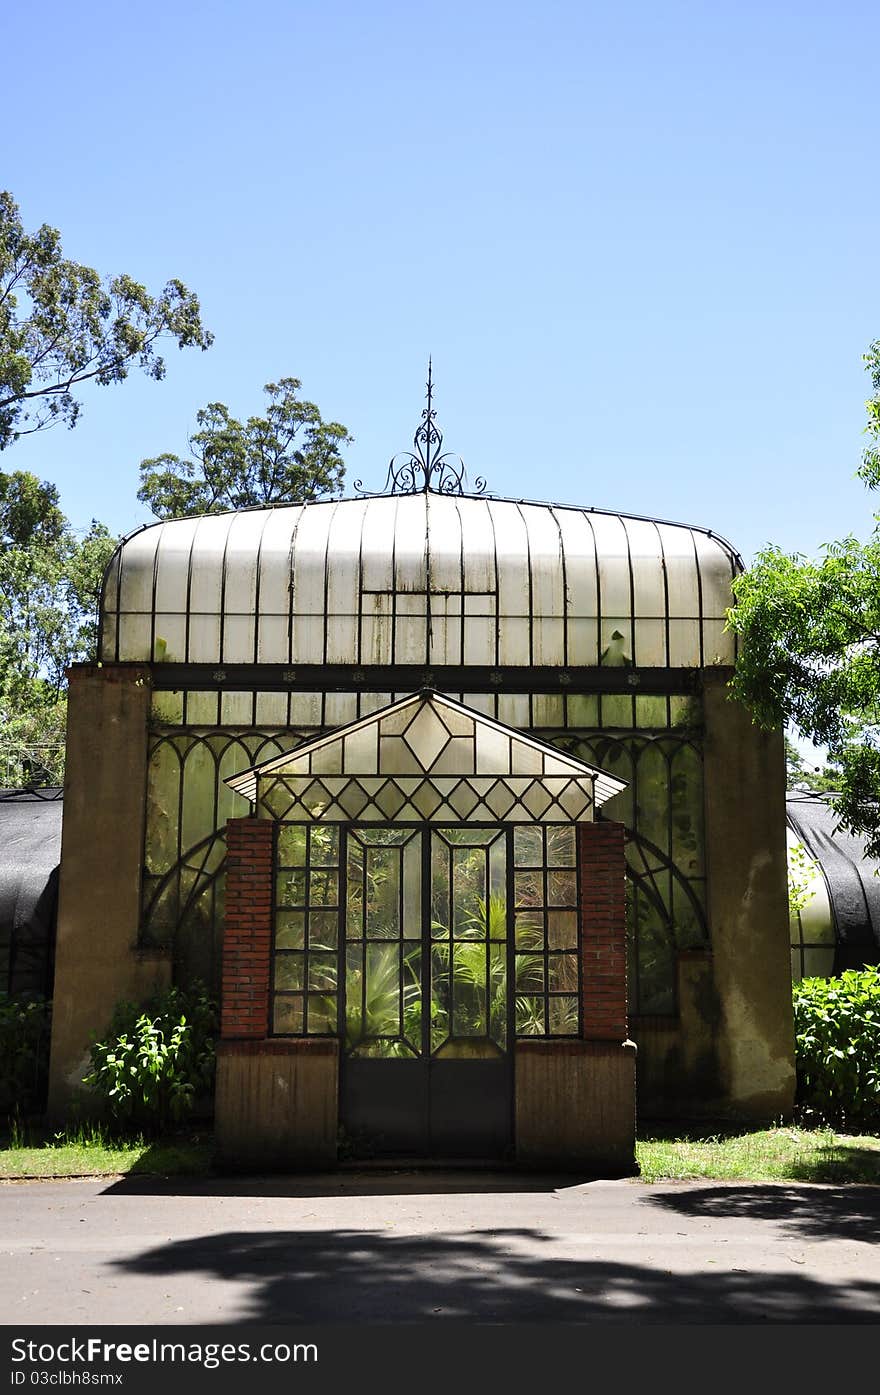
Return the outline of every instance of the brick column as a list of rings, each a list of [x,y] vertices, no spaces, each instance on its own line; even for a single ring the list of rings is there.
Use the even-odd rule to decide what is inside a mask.
[[[273,821],[241,817],[227,822],[226,905],[222,968],[222,999],[221,1036],[225,1039],[264,1039],[268,1034],[270,968],[273,926],[272,890],[273,886]]]
[[[583,1036],[585,1040],[623,1042],[627,1037],[624,825],[612,822],[582,824],[578,830],[581,891],[581,943]]]

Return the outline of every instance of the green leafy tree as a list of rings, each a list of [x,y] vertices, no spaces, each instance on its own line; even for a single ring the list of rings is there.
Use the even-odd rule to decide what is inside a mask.
[[[787,722],[816,745],[827,748],[836,796],[832,802],[846,827],[865,835],[867,855],[880,858],[880,515],[874,515],[874,531],[865,543],[852,536],[825,545],[818,561],[771,546],[760,551],[752,567],[734,582],[735,607],[728,614],[728,625],[743,638],[742,651],[731,686],[735,695],[749,707],[757,723],[768,728]],[[867,403],[869,440],[859,473],[871,489],[880,486],[880,341],[875,342],[864,357],[872,378],[873,396]]]
[[[63,257],[59,231],[43,224],[34,234],[25,230],[18,206],[9,192],[0,192],[0,451],[21,437],[62,421],[73,428],[82,408],[73,391],[89,381],[104,385],[125,380],[132,366],[140,368],[151,378],[162,379],[166,363],[156,348],[162,341],[173,340],[181,347],[208,348],[214,336],[202,326],[199,299],[175,278],[155,297],[127,274],[103,279],[94,269]]]
[[[819,794],[836,794],[840,788],[841,772],[834,764],[809,767],[795,745],[786,736],[785,741],[786,773],[787,779],[786,787],[790,791],[808,791]]]
[[[197,429],[189,439],[189,459],[167,453],[142,461],[139,497],[159,519],[215,513],[288,501],[307,501],[339,492],[345,472],[341,448],[353,439],[340,423],[324,422],[316,405],[299,398],[300,381],[292,377],[264,386],[269,400],[264,416],[252,416],[244,423],[231,416],[224,403],[211,403],[197,413]]]
[[[60,508],[57,489],[26,472],[0,473],[0,728],[4,734],[0,783],[54,783],[62,778],[66,713],[65,670],[73,661],[94,657],[96,636],[96,599],[103,571],[116,542],[105,526],[94,520],[82,538],[71,528]]]

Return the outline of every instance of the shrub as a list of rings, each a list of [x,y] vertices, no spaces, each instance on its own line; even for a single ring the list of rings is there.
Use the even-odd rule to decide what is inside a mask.
[[[50,1034],[51,1002],[33,997],[11,997],[0,993],[0,1108],[21,1116],[43,1109],[45,1101]]]
[[[794,1008],[798,1101],[804,1109],[832,1125],[854,1128],[880,1128],[880,967],[862,969],[846,971],[838,977],[805,979],[794,986]]]
[[[212,1090],[215,1060],[214,1041],[217,1031],[217,1010],[203,985],[196,983],[188,990],[173,988],[162,991],[141,1007],[125,1002],[118,1004],[103,1039],[93,1044],[90,1053],[92,1069],[83,1081],[102,1098],[110,1118],[118,1125],[156,1133],[186,1119],[197,1097]]]

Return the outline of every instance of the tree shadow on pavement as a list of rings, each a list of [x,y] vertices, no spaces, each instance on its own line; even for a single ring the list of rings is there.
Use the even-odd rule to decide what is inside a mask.
[[[228,1197],[256,1197],[271,1196],[297,1198],[321,1197],[434,1195],[553,1192],[565,1187],[581,1185],[596,1179],[579,1174],[535,1173],[514,1170],[396,1167],[385,1168],[365,1169],[342,1169],[320,1173],[271,1173],[264,1175],[227,1175],[206,1177],[143,1175],[134,1174],[109,1184],[103,1194],[121,1196],[150,1195]]]
[[[852,1240],[875,1244],[880,1236],[880,1187],[851,1185],[842,1187],[822,1185],[804,1186],[781,1184],[707,1186],[690,1184],[680,1189],[677,1184],[670,1184],[662,1190],[657,1188],[645,1193],[644,1202],[692,1218],[719,1219],[766,1220],[781,1224],[790,1235],[812,1240]]]
[[[850,1280],[827,1283],[805,1275],[746,1271],[683,1273],[631,1264],[559,1256],[559,1238],[531,1228],[433,1235],[395,1235],[372,1231],[236,1231],[172,1241],[113,1264],[131,1275],[215,1280],[231,1286],[221,1301],[236,1308],[236,1321],[260,1323],[339,1322],[347,1323],[412,1322],[436,1319],[498,1323],[531,1322],[784,1323],[875,1323],[880,1321],[880,1283]]]

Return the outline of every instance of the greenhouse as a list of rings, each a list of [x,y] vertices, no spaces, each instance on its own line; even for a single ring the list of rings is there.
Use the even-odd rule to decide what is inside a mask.
[[[106,575],[101,606],[100,663],[71,670],[64,856],[61,874],[51,1100],[59,1113],[75,1090],[87,1044],[120,998],[135,998],[168,981],[206,980],[223,1002],[216,1103],[218,1136],[229,1161],[332,1165],[341,1138],[346,1155],[499,1158],[578,1165],[631,1162],[636,1101],[642,1114],[774,1118],[790,1109],[793,1088],[782,733],[761,733],[726,693],[736,645],[724,622],[740,560],[727,542],[705,529],[582,507],[473,494],[441,453],[430,400],[411,457],[390,471],[386,492],[165,522],[142,528],[120,543]]]
[[[63,807],[60,788],[42,787],[27,789],[0,789],[0,994],[51,999]]]
[[[880,962],[880,881],[876,860],[866,857],[865,835],[856,835],[842,827],[827,798],[799,789],[787,797],[788,849],[791,883],[795,891],[790,915],[792,978],[795,983],[805,977],[828,976]]]

